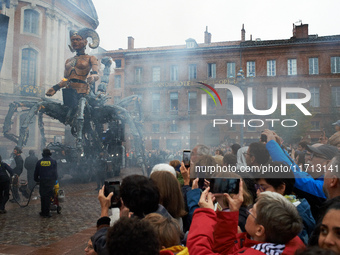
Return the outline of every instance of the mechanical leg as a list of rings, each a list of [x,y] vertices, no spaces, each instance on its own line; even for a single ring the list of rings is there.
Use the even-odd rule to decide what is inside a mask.
[[[85,97],[81,97],[78,102],[77,115],[76,114],[77,120],[76,126],[77,132],[77,136],[76,145],[79,151],[83,152],[83,143],[82,145],[83,139],[82,141],[83,135],[84,118],[84,114],[85,106],[87,101]]]

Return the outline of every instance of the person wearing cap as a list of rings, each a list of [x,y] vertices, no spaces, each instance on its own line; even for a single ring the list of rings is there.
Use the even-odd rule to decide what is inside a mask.
[[[319,143],[325,144],[329,144],[338,147],[338,150],[340,150],[340,120],[337,121],[331,124],[335,127],[335,131],[337,131],[329,138],[326,137],[325,132],[321,135],[319,139]]]
[[[307,168],[306,170],[314,179],[323,178],[322,176],[323,176],[325,172],[324,170],[327,165],[332,159],[332,158],[338,154],[338,151],[336,147],[331,145],[316,143],[318,144],[311,145],[307,145],[307,151],[305,155],[305,159]]]
[[[340,120],[337,121],[331,124],[335,126],[335,129],[338,133],[340,130]]]
[[[13,156],[15,164],[15,166],[13,169],[14,177],[12,181],[13,197],[13,199],[9,201],[12,202],[16,202],[14,201],[20,202],[19,189],[19,178],[23,170],[24,163],[23,159],[21,155],[22,151],[20,147],[16,146],[13,150]]]
[[[43,158],[38,161],[35,168],[34,176],[34,180],[39,183],[39,191],[41,199],[41,209],[40,216],[47,218],[51,217],[50,210],[50,200],[53,195],[53,189],[57,179],[58,179],[57,166],[57,162],[53,159],[51,157],[52,154],[49,149],[45,148],[43,151],[42,156]]]
[[[328,144],[338,147],[339,150],[340,148],[340,120],[337,121],[331,125],[334,125],[335,127],[336,133],[333,134],[328,140]]]
[[[169,172],[177,178],[177,176],[176,171],[174,167],[168,164],[162,163],[158,164],[157,164],[153,167],[151,172],[150,175],[155,172],[162,171],[167,171]]]

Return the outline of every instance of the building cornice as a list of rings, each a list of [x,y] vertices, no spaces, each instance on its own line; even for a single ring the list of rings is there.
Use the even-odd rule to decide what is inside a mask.
[[[140,56],[154,54],[154,55],[161,54],[194,54],[207,51],[215,51],[238,50],[246,48],[280,46],[284,46],[307,45],[311,45],[323,43],[340,43],[340,35],[318,37],[317,35],[310,35],[309,38],[301,39],[297,39],[293,38],[284,40],[247,41],[243,42],[238,41],[232,42],[227,42],[213,43],[209,45],[205,44],[198,44],[198,47],[194,48],[188,48],[184,45],[178,46],[152,47],[144,48],[139,48],[131,50],[121,50],[109,51],[105,52],[105,55],[110,55],[121,54],[127,57]]]

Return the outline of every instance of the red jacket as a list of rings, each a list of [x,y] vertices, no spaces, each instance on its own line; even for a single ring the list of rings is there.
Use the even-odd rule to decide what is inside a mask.
[[[244,255],[250,254],[251,255],[262,255],[266,252],[262,252],[251,247],[262,243],[250,239],[247,237],[247,233],[237,233],[238,218],[238,212],[216,212],[211,209],[203,208],[195,210],[187,241],[187,245],[190,255],[228,254],[237,254],[241,253]],[[294,254],[297,249],[306,247],[297,235],[285,245],[281,245],[283,250],[282,255],[289,255]]]

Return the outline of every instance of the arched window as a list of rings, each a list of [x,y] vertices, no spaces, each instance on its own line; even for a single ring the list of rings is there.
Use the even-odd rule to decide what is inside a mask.
[[[37,34],[39,34],[39,13],[36,11],[31,9],[28,9],[24,10],[24,30],[22,30],[26,33]]]
[[[30,91],[29,87],[34,88],[32,87],[37,87],[36,81],[37,71],[37,54],[39,54],[35,50],[30,48],[22,49],[21,73],[21,81],[22,91],[24,94],[30,92]]]

